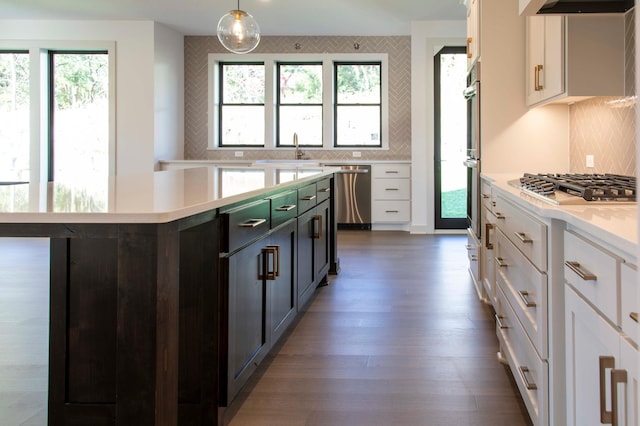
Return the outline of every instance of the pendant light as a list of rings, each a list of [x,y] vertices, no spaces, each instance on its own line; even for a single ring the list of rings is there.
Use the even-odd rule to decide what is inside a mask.
[[[242,54],[250,52],[256,48],[260,40],[260,29],[258,24],[252,15],[240,9],[238,0],[237,9],[231,11],[220,18],[217,28],[217,36],[223,46],[228,50],[234,53]]]

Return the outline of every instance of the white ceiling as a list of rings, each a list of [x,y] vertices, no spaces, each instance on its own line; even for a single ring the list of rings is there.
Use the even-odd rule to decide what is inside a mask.
[[[262,35],[410,35],[410,21],[435,20],[464,20],[467,14],[460,0],[240,0],[240,8],[252,14],[259,23]],[[0,19],[13,19],[152,20],[165,24],[187,35],[214,35],[218,19],[230,10],[237,8],[237,0],[0,0]]]

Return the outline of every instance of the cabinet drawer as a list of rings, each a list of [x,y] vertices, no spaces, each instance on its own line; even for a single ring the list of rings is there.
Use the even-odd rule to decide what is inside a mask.
[[[303,187],[298,189],[298,209],[299,213],[303,213],[313,207],[317,204],[317,188],[315,183]]]
[[[325,179],[316,183],[316,187],[317,203],[319,203],[331,197],[331,179]]]
[[[276,195],[270,199],[271,203],[271,228],[275,228],[285,222],[297,216],[298,208],[297,204],[298,200],[297,191],[293,190],[285,193]]]
[[[638,296],[640,292],[638,291],[637,270],[635,266],[624,262],[621,267],[621,321],[622,331],[632,340],[638,344],[640,335],[640,326],[638,323]]]
[[[502,232],[498,231],[496,257],[496,278],[519,321],[542,358],[547,358],[547,306],[548,302],[547,289],[547,276],[536,269]]]
[[[618,296],[617,275],[619,258],[604,249],[599,247],[570,231],[565,231],[564,242],[564,275],[566,282],[570,284],[612,322],[619,325],[619,318],[617,309],[618,303]]]
[[[409,222],[410,218],[410,201],[374,201],[372,204],[372,221],[375,222],[403,222],[401,223]]]
[[[491,184],[485,180],[482,180],[481,183],[481,194],[480,194],[483,206],[488,210],[493,211],[495,204],[495,202],[492,195],[492,191]]]
[[[375,164],[372,168],[372,172],[373,178],[410,178],[410,164]]]
[[[269,231],[270,225],[270,200],[261,200],[256,202],[245,205],[239,208],[222,213],[224,238],[223,236],[223,250],[227,252],[232,252],[249,242],[258,238]]]
[[[513,376],[531,418],[533,425],[543,426],[548,424],[548,364],[539,357],[512,309],[500,285],[497,286],[496,320],[496,330],[502,354],[508,362]]]
[[[496,221],[496,225],[514,244],[520,250],[524,253],[539,270],[546,271],[547,267],[547,246],[546,225],[542,223],[530,216],[521,209],[501,198],[497,197],[495,210]]]
[[[373,200],[410,200],[410,179],[395,179],[383,178],[381,179],[375,179],[373,183]]]

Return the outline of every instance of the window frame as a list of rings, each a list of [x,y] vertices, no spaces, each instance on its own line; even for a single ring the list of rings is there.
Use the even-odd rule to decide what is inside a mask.
[[[323,146],[305,146],[305,150],[319,150],[372,151],[389,150],[389,65],[388,54],[384,53],[331,54],[249,54],[240,56],[232,54],[223,54],[210,53],[208,57],[208,150],[244,150],[248,151],[257,150],[295,150],[292,146],[277,146],[277,136],[276,95],[277,85],[276,76],[277,72],[276,67],[278,62],[299,63],[322,62],[323,66]],[[360,146],[338,147],[334,146],[334,134],[335,120],[333,107],[334,62],[347,62],[364,63],[379,62],[381,66],[382,105],[381,110],[381,134],[382,146]],[[234,147],[220,146],[220,123],[219,119],[220,99],[219,95],[220,69],[218,65],[222,62],[265,62],[265,142],[263,147],[249,146]]]

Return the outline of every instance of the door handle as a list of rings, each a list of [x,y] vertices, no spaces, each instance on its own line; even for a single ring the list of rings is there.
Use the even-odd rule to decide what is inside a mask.
[[[323,232],[322,225],[323,219],[322,215],[317,215],[313,217],[314,225],[313,239],[320,239],[322,236]]]
[[[263,266],[264,272],[258,276],[259,281],[260,280],[274,281],[279,275],[279,246],[268,246],[262,249],[263,262]],[[269,259],[270,257],[272,261],[271,264],[271,268],[267,267]]]
[[[485,226],[485,246],[487,250],[493,250],[493,245],[491,242],[490,235],[490,231],[494,229],[494,225],[491,223],[486,223]]]
[[[611,372],[611,424],[614,426],[618,426],[619,422],[618,403],[618,384],[627,384],[627,371],[622,369],[613,369]],[[626,403],[626,397],[625,400]]]
[[[535,307],[537,306],[535,302],[530,300],[529,299],[530,293],[527,291],[518,291],[518,293],[522,301],[526,307]]]
[[[606,369],[615,369],[615,358],[612,356],[599,356],[599,383],[600,387],[599,391],[600,401],[600,422],[603,424],[612,424],[612,412],[606,410]]]

